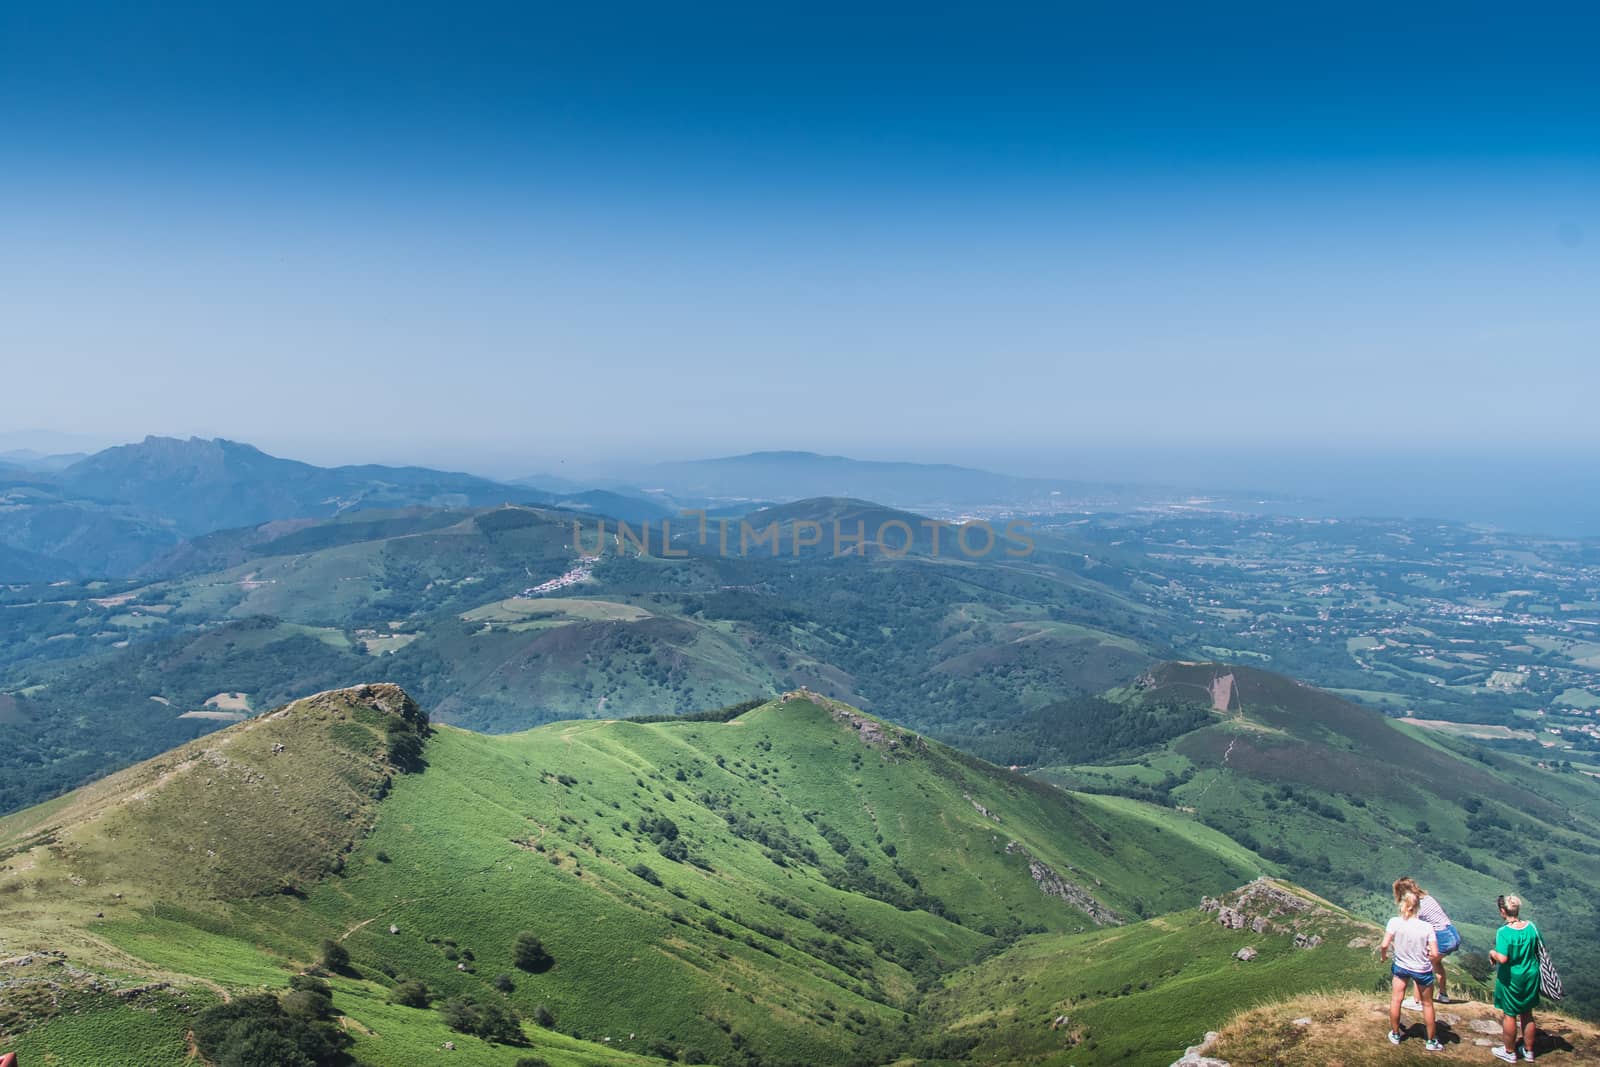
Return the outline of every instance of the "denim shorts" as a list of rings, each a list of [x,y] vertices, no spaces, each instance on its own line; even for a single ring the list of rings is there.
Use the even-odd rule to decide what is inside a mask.
[[[1448,955],[1456,951],[1461,946],[1462,940],[1458,931],[1452,923],[1436,933],[1440,956]]]
[[[1397,964],[1392,964],[1392,976],[1400,978],[1415,981],[1419,988],[1431,987],[1435,980],[1435,976],[1431,970],[1424,972],[1411,971],[1401,967]]]

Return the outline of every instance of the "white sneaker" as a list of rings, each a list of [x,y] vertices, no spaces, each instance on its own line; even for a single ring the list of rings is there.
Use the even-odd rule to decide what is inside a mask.
[[[1389,1042],[1394,1045],[1400,1045],[1402,1038],[1398,1032],[1391,1030],[1388,1035]]]
[[[1422,1010],[1422,1005],[1415,997],[1406,997],[1402,1003],[1402,1007],[1409,1010],[1416,1011]]]
[[[1534,1062],[1535,1057],[1532,1051],[1525,1047],[1521,1051],[1521,1058],[1526,1062]]]
[[[1504,1062],[1511,1063],[1518,1063],[1518,1057],[1516,1053],[1507,1051],[1503,1046],[1497,1046],[1492,1049],[1492,1053],[1494,1057]]]

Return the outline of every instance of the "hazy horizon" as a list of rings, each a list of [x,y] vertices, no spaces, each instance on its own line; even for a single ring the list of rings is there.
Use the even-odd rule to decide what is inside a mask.
[[[0,19],[0,218],[8,231],[0,269],[11,302],[0,335],[30,425],[66,430],[94,421],[123,438],[161,427],[315,451],[349,433],[385,450],[471,438],[482,451],[613,452],[749,439],[751,447],[799,447],[821,438],[838,451],[1007,440],[1020,444],[1416,445],[1449,440],[1562,447],[1600,444],[1585,404],[1595,393],[1597,144],[1584,133],[1600,90],[1580,12],[1566,32],[1485,6],[1456,7],[1449,22],[1348,9],[1328,28],[1266,6],[1135,21],[1100,11],[785,16],[716,6],[678,14],[485,8],[450,17],[412,8],[241,7],[223,16],[96,5],[12,5]]]
[[[0,328],[12,405],[0,422],[111,442],[152,434],[223,436],[311,462],[417,463],[515,475],[776,449],[963,464],[1062,477],[1244,488],[1337,482],[1339,463],[1427,472],[1442,465],[1467,488],[1482,463],[1574,470],[1600,450],[1596,215],[1600,146],[1587,132],[1600,92],[1588,44],[1600,14],[1558,8],[1560,22],[1468,3],[1444,18],[1358,6],[1310,18],[1269,4],[1134,17],[1103,8],[944,10],[813,8],[805,15],[714,5],[669,12],[641,5],[593,12],[499,4],[447,12],[407,7],[85,5],[13,4],[0,14],[0,275],[9,303]]]
[[[1439,519],[1527,534],[1566,537],[1600,537],[1600,455],[1585,449],[1543,456],[1522,451],[1327,450],[1147,447],[1094,445],[1072,450],[1017,449],[998,446],[840,450],[823,441],[808,448],[760,449],[730,441],[707,451],[659,452],[588,458],[421,448],[393,451],[351,440],[319,450],[302,451],[248,439],[244,442],[276,456],[324,466],[375,464],[454,470],[507,481],[547,474],[589,486],[628,483],[649,489],[648,469],[657,462],[727,458],[755,451],[794,450],[879,462],[947,464],[1024,477],[1235,495],[1229,506],[1242,506],[1255,493],[1259,511],[1305,517]],[[141,439],[113,440],[90,434],[0,430],[0,456],[15,450],[45,454],[96,450]]]

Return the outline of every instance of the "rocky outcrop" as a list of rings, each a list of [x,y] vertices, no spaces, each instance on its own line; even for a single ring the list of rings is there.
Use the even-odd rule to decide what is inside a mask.
[[[1315,948],[1324,940],[1319,933],[1302,931],[1301,927],[1309,922],[1335,917],[1333,912],[1314,903],[1263,877],[1222,898],[1202,897],[1200,911],[1216,914],[1218,923],[1228,929],[1273,934],[1294,934],[1297,948]]]
[[[1013,840],[1004,847],[1007,854],[1019,854],[1027,861],[1030,875],[1038,888],[1044,895],[1060,899],[1085,912],[1096,925],[1121,925],[1123,921],[1114,911],[1100,902],[1081,887],[1063,877],[1052,867],[1032,854],[1026,847]]]
[[[1206,1034],[1202,1042],[1187,1049],[1182,1057],[1173,1063],[1172,1067],[1231,1067],[1228,1061],[1207,1055],[1215,1046],[1220,1034],[1214,1031]]]
[[[992,812],[969,794],[963,794],[964,796],[980,814],[998,824],[1002,822],[1001,817],[997,814]]]
[[[927,742],[919,735],[896,728],[864,714],[846,704],[803,688],[783,694],[782,701],[805,700],[827,711],[833,719],[851,729],[862,743],[880,751],[886,758],[897,753],[909,751],[926,751]]]

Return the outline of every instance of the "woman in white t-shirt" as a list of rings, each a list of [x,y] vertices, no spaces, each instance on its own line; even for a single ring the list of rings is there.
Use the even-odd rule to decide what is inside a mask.
[[[1429,1051],[1442,1051],[1443,1047],[1436,1037],[1435,1009],[1433,1000],[1434,972],[1440,961],[1437,936],[1432,926],[1418,917],[1419,899],[1415,893],[1406,891],[1399,900],[1400,915],[1390,920],[1380,950],[1380,959],[1387,960],[1392,947],[1393,953],[1389,1042],[1398,1046],[1403,1039],[1400,1023],[1401,1008],[1407,983],[1414,982],[1420,996],[1427,1037],[1425,1048]]]
[[[1436,898],[1421,888],[1413,878],[1407,876],[1396,880],[1393,884],[1394,897],[1397,905],[1407,891],[1415,894],[1418,900],[1418,918],[1432,925],[1437,937],[1440,957],[1434,968],[1436,986],[1434,999],[1436,1004],[1456,1003],[1447,993],[1447,975],[1443,960],[1461,947],[1461,936]],[[1407,1003],[1408,1007],[1421,1007]]]

